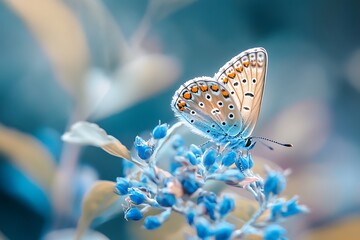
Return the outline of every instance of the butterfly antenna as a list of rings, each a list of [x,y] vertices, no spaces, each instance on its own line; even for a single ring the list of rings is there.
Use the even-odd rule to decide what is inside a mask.
[[[293,147],[293,145],[291,144],[285,143],[281,143],[274,140],[263,137],[250,137],[253,139],[259,139],[271,142],[285,147]],[[260,141],[262,143],[265,145],[268,145],[264,143]],[[268,146],[268,147],[272,150],[270,146]]]

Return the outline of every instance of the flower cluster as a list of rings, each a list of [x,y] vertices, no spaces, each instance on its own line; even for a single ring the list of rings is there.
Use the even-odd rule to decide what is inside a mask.
[[[269,170],[267,178],[263,180],[260,176],[254,174],[252,170],[254,163],[250,153],[230,151],[220,151],[215,147],[202,148],[195,145],[185,146],[182,138],[170,131],[167,124],[160,124],[154,128],[150,139],[145,140],[137,136],[135,140],[135,148],[138,158],[145,163],[143,168],[126,169],[127,176],[117,178],[116,190],[119,195],[128,195],[125,215],[125,219],[137,221],[143,218],[146,212],[151,208],[156,208],[162,211],[158,215],[144,217],[144,227],[149,230],[157,229],[168,219],[173,211],[182,214],[186,219],[188,224],[195,229],[198,238],[202,239],[210,237],[217,239],[227,239],[244,237],[250,234],[262,235],[264,239],[285,239],[286,230],[276,223],[284,218],[307,211],[306,207],[298,205],[296,197],[288,201],[277,197],[285,189],[286,181],[283,173]],[[259,209],[247,223],[240,227],[227,221],[227,217],[235,208],[235,200],[231,197],[225,195],[221,197],[210,191],[206,191],[202,188],[208,180],[220,181],[233,187],[243,188],[252,193],[259,204]],[[175,155],[170,159],[171,163],[170,171],[166,171],[157,166],[157,152],[170,138]],[[258,219],[269,209],[271,213],[269,217],[259,223]]]
[[[125,197],[124,213],[127,220],[138,221],[142,219],[144,227],[149,230],[158,229],[170,216],[174,212],[183,215],[187,222],[195,231],[197,236],[193,238],[208,239],[238,239],[245,238],[249,235],[258,235],[268,240],[286,239],[286,230],[278,224],[288,217],[308,211],[306,207],[298,204],[297,197],[288,200],[278,197],[286,187],[286,180],[284,172],[268,169],[265,179],[251,171],[254,164],[250,151],[235,151],[205,144],[201,147],[194,145],[186,146],[181,136],[175,133],[180,123],[173,125],[170,129],[167,124],[160,124],[154,128],[150,137],[146,140],[138,136],[135,139],[134,145],[135,153],[131,154],[120,142],[101,129],[97,125],[83,122],[72,129],[69,133],[65,134],[65,140],[78,142],[91,132],[98,137],[88,143],[101,147],[109,153],[126,159],[124,166],[124,176],[116,179],[116,193]],[[215,191],[205,190],[205,185],[209,180],[221,182],[233,188],[240,188],[251,193],[258,204],[258,209],[245,223],[238,225],[228,217],[236,207],[236,200],[232,196],[222,195],[217,195]],[[169,170],[159,167],[160,150],[169,145],[173,154],[165,160],[170,163]],[[154,215],[147,214],[150,209],[157,209],[158,214]]]

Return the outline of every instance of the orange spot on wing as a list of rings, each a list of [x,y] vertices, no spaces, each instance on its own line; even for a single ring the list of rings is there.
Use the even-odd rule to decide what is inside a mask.
[[[191,89],[191,92],[196,93],[198,92],[198,87],[197,86],[193,86]]]
[[[179,106],[184,107],[186,106],[186,102],[182,100],[179,100],[177,106],[181,107]]]
[[[200,85],[200,89],[203,93],[204,92],[208,91],[208,86],[204,85]]]
[[[223,83],[226,84],[229,82],[229,79],[225,77],[223,79]]]
[[[210,86],[211,90],[212,90],[216,92],[220,89],[219,88],[217,85],[212,85]]]
[[[183,93],[183,97],[188,100],[192,98],[192,96],[190,92],[186,91]]]
[[[221,92],[224,97],[227,98],[229,97],[229,92],[227,90],[223,89],[222,88]]]
[[[241,73],[243,70],[243,66],[240,66],[236,68],[237,71]]]
[[[249,65],[249,61],[247,61],[242,64],[246,67],[250,66]]]
[[[227,77],[234,78],[236,74],[235,72],[231,72],[227,74],[229,76]]]

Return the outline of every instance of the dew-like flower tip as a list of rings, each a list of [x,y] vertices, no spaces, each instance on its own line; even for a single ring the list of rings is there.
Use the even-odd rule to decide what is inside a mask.
[[[144,140],[140,137],[138,135],[135,139],[135,144],[134,142],[135,148],[136,150],[138,155],[142,160],[146,160],[150,158],[152,156],[153,152],[153,148]]]
[[[160,139],[164,138],[167,134],[168,128],[168,124],[163,124],[156,126],[153,130],[152,134],[154,139]]]

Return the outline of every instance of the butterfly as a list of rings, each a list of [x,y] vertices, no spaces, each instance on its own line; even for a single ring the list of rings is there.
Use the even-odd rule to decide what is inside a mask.
[[[188,125],[192,131],[211,140],[221,146],[236,150],[241,149],[250,149],[254,144],[251,140],[251,135],[256,124],[259,114],[263,95],[268,63],[268,56],[265,48],[253,48],[242,52],[226,63],[213,77],[198,77],[188,81],[181,86],[175,93],[172,99],[171,106],[179,120]]]

